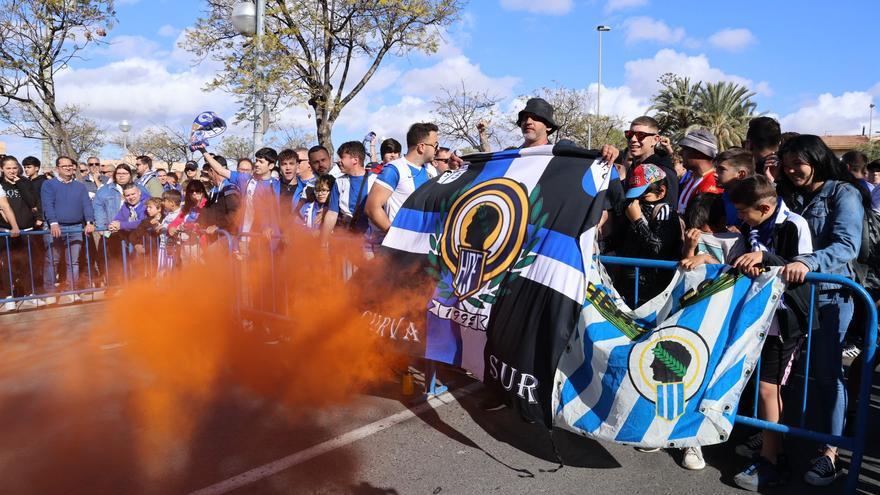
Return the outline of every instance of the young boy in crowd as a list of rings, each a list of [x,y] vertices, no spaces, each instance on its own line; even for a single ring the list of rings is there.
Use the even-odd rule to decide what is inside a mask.
[[[158,267],[157,268],[159,273],[173,269],[179,262],[179,255],[177,247],[178,241],[177,237],[169,234],[168,227],[181,215],[181,204],[182,194],[177,190],[172,189],[164,192],[162,196],[162,207],[164,216],[157,230],[159,234]]]
[[[724,190],[722,197],[724,204],[727,226],[738,226],[740,222],[738,218],[736,209],[730,200],[728,191],[738,182],[748,177],[755,175],[755,163],[753,153],[742,148],[730,148],[715,157],[713,161],[716,184]]]
[[[715,194],[700,193],[694,197],[688,205],[684,215],[684,219],[687,230],[685,236],[683,257],[680,264],[686,269],[690,270],[707,263],[717,264],[719,263],[730,264],[747,251],[743,236],[738,232],[729,232],[725,209],[725,203],[721,195]]]
[[[132,240],[136,252],[142,256],[148,252],[147,244],[151,255],[153,249],[158,248],[156,242],[158,239],[158,228],[161,223],[162,217],[162,199],[158,198],[149,198],[145,203],[145,216],[132,234]]]
[[[624,240],[619,250],[621,256],[639,258],[666,260],[679,260],[681,253],[681,230],[679,216],[665,199],[667,194],[667,177],[665,172],[656,165],[643,163],[632,169],[627,178],[626,206],[624,210]],[[638,298],[634,297],[636,280],[633,271],[624,271],[620,285],[622,290],[621,295],[636,306],[651,299],[662,291],[671,279],[673,272],[667,270],[643,269],[639,272],[638,289]]]
[[[788,276],[790,266],[799,264],[798,257],[812,252],[812,237],[806,220],[789,209],[777,194],[774,186],[766,176],[755,175],[738,181],[729,192],[751,246],[750,252],[739,257],[732,266],[751,276],[757,276],[765,266],[784,266],[783,277],[790,283],[796,281]],[[761,355],[759,394],[759,416],[766,421],[778,423],[783,413],[781,390],[787,382],[805,330],[808,326],[807,316],[810,303],[810,292],[807,284],[790,285],[772,320]],[[758,453],[751,464],[733,478],[737,485],[748,490],[756,491],[787,483],[789,474],[784,453],[782,434],[764,429],[759,447],[751,438],[749,450],[740,445],[736,451],[741,454]]]

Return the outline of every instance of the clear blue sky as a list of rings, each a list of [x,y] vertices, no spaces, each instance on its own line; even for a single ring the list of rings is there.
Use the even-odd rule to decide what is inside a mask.
[[[875,0],[776,2],[763,1],[719,2],[640,0],[472,0],[463,13],[463,20],[448,30],[439,53],[388,59],[379,75],[343,114],[334,132],[334,141],[362,137],[369,129],[400,138],[410,122],[430,118],[431,100],[443,87],[463,83],[474,89],[486,89],[503,98],[499,113],[516,111],[516,98],[542,86],[562,85],[595,91],[597,72],[597,24],[612,25],[612,31],[603,34],[603,113],[614,113],[630,119],[646,110],[658,75],[669,70],[698,79],[739,81],[756,91],[759,110],[779,117],[786,129],[817,133],[858,133],[868,122],[868,104],[880,100],[880,71],[872,55],[880,3]],[[87,60],[77,61],[70,72],[59,77],[60,99],[82,105],[88,114],[113,131],[122,117],[132,121],[136,131],[152,125],[185,126],[199,111],[212,109],[230,118],[236,107],[230,97],[222,93],[206,94],[200,90],[214,69],[210,64],[193,65],[187,54],[175,47],[183,30],[191,26],[205,5],[197,0],[124,0],[117,3],[118,21],[107,38],[111,45],[91,51]],[[283,125],[313,129],[307,108],[293,108],[280,114]],[[14,155],[38,154],[38,143],[0,135]],[[119,150],[109,145],[103,152],[109,157],[119,156]],[[229,132],[247,134],[246,124]]]

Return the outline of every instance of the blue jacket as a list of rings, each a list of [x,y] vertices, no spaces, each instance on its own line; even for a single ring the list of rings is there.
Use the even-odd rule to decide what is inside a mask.
[[[140,202],[135,206],[133,207],[136,216],[135,220],[130,220],[131,206],[127,203],[125,203],[120,207],[113,220],[120,222],[120,229],[126,231],[131,231],[137,229],[141,222],[146,217],[145,207],[146,209],[146,202],[149,197],[146,197],[142,197]]]
[[[853,275],[849,265],[857,256],[861,245],[864,210],[861,193],[851,184],[829,179],[808,203],[802,194],[795,194],[793,198],[787,199],[787,203],[792,210],[804,217],[808,224],[813,237],[813,253],[795,258],[804,263],[813,271],[850,277]],[[819,289],[835,289],[839,287],[835,284],[821,284]]]
[[[81,225],[86,222],[95,222],[94,211],[85,185],[81,182],[73,180],[64,184],[58,177],[45,181],[41,189],[41,198],[43,210],[46,221],[49,225],[56,223],[63,226]]]
[[[118,212],[123,201],[121,190],[117,187],[115,183],[109,183],[100,187],[97,192],[93,201],[95,220],[95,226],[97,230],[106,230],[109,224]],[[149,193],[143,186],[137,185],[141,190],[142,198],[149,198]]]

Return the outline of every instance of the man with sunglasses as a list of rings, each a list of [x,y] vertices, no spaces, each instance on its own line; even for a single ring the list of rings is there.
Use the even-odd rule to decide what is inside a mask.
[[[522,148],[540,146],[549,144],[549,135],[553,133],[558,127],[553,119],[554,109],[545,99],[535,97],[528,100],[525,107],[518,115],[517,124],[521,131],[524,141]]]
[[[451,152],[450,148],[444,147],[439,147],[432,161],[432,164],[438,176],[439,175],[444,173],[450,169],[450,160]]]
[[[416,123],[411,126],[407,134],[407,143],[408,149],[406,155],[385,165],[376,180],[375,186],[370,189],[366,204],[365,211],[372,224],[373,232],[370,242],[375,246],[381,243],[395,216],[405,201],[415,190],[434,176],[430,166],[439,147],[438,136],[438,127],[432,123]]]
[[[628,143],[628,156],[632,162],[623,164],[627,171],[640,164],[653,164],[658,166],[665,172],[667,177],[677,177],[676,171],[672,168],[671,149],[668,138],[660,137],[659,123],[650,116],[640,116],[632,121],[629,129],[624,133]],[[665,202],[676,208],[678,203],[679,189],[677,181],[669,180]],[[610,162],[616,162],[620,156],[620,151],[614,146],[606,144],[600,150],[603,159]],[[663,154],[657,154],[657,148],[662,148]]]

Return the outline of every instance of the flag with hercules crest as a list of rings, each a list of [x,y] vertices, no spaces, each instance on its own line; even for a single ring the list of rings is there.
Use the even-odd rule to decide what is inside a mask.
[[[633,310],[627,307],[600,267],[593,272],[588,283],[586,302],[570,345],[560,358],[556,372],[553,402],[554,425],[595,438],[646,447],[683,447],[726,442],[732,429],[740,396],[746,382],[753,374],[764,342],[768,338],[768,330],[784,289],[777,267],[753,279],[723,265],[705,265],[692,271],[679,270],[666,290],[642,306]]]
[[[551,386],[556,362],[576,326],[586,287],[585,272],[591,268],[595,231],[605,206],[604,195],[609,179],[616,178],[616,170],[592,152],[572,146],[545,146],[466,156],[466,166],[445,173],[417,189],[398,212],[382,246],[393,262],[406,264],[406,258],[416,258],[427,275],[430,291],[420,321],[425,329],[424,357],[463,367],[507,396],[525,417],[550,425]]]

